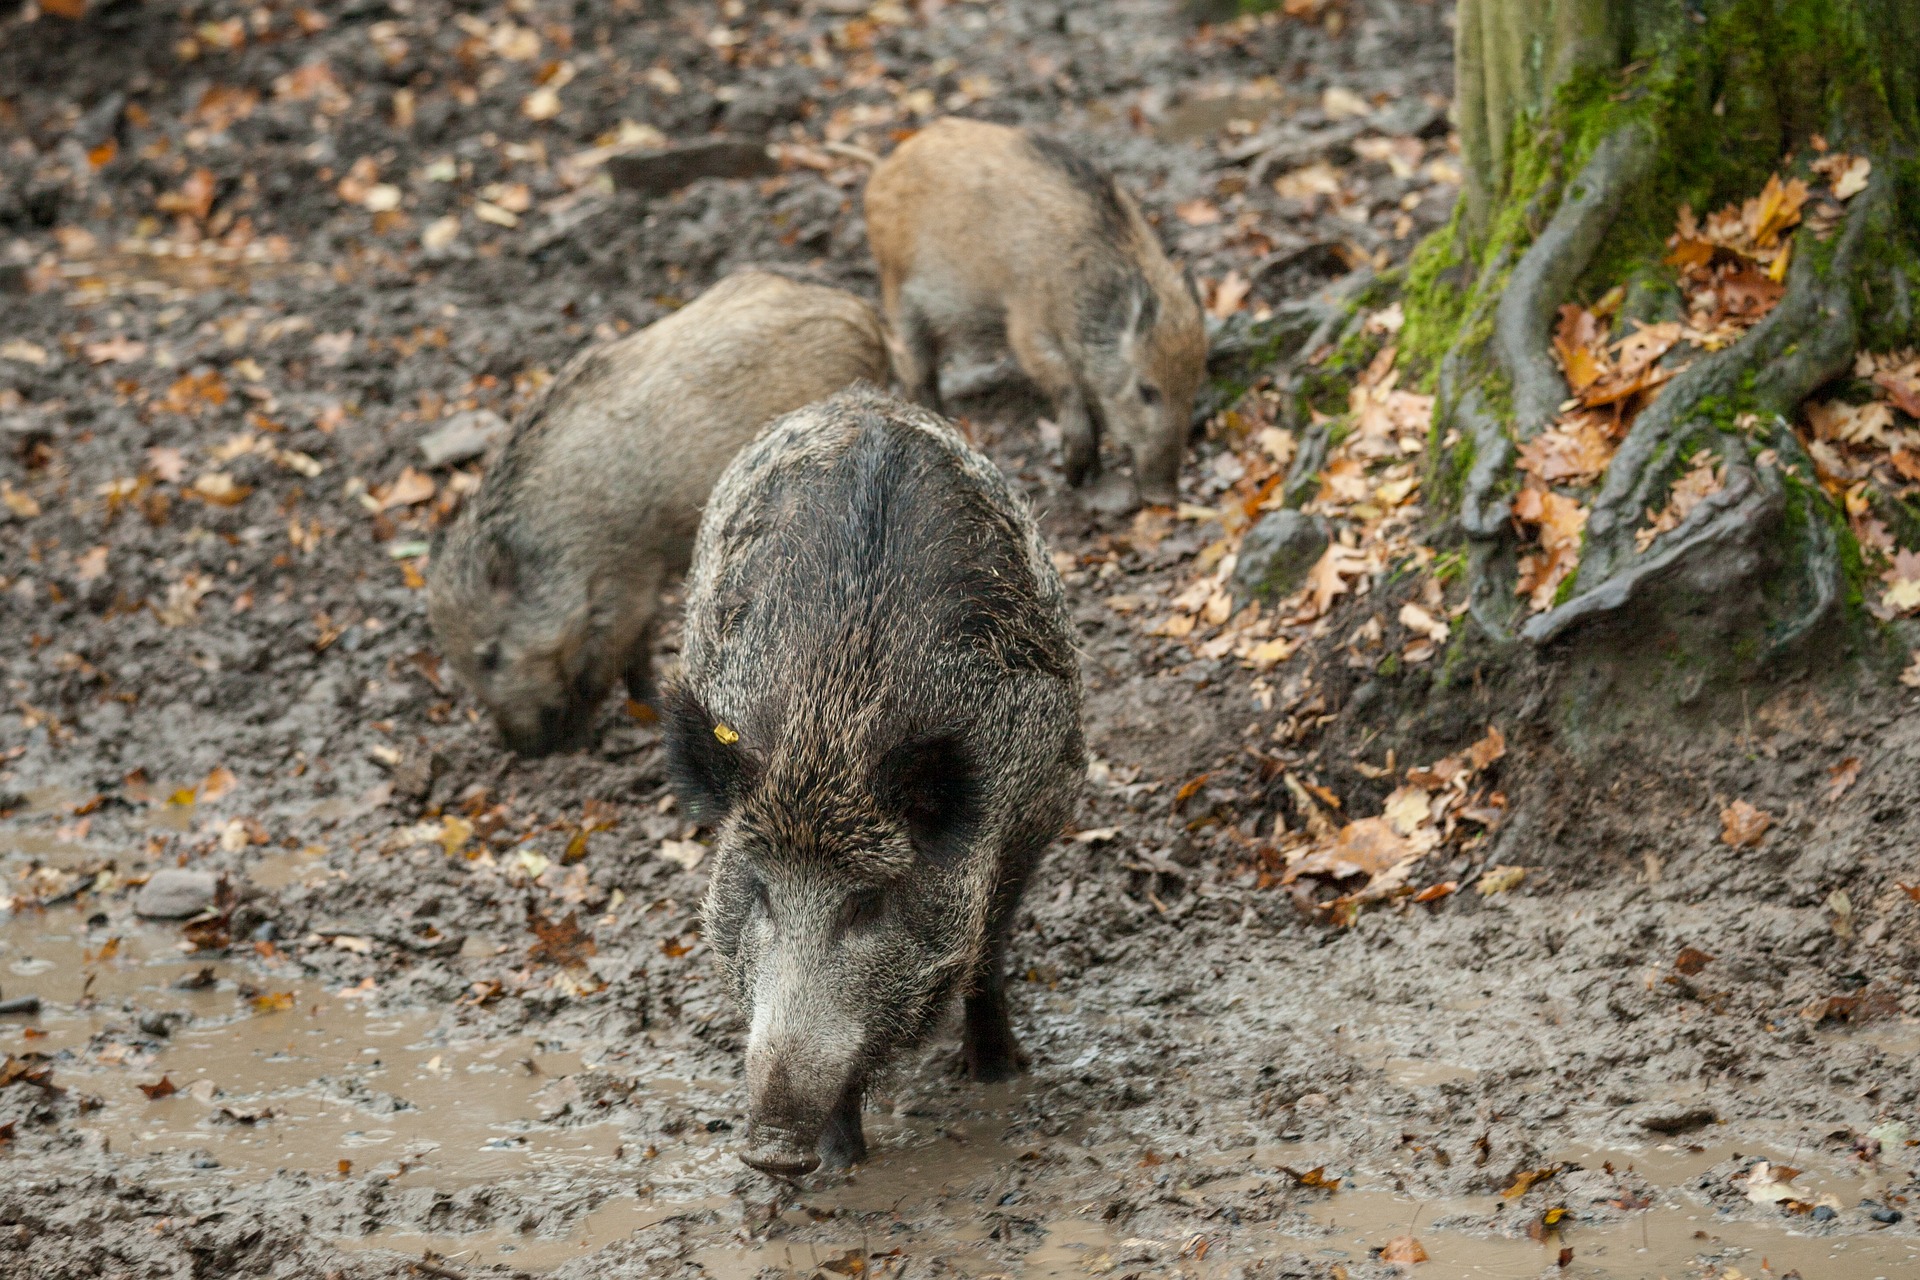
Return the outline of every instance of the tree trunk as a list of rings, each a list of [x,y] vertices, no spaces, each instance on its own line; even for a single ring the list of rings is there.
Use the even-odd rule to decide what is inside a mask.
[[[1456,118],[1464,156],[1464,192],[1452,224],[1423,245],[1407,275],[1402,353],[1437,391],[1431,496],[1442,495],[1469,550],[1471,615],[1495,640],[1603,646],[1647,640],[1694,675],[1746,677],[1770,661],[1842,634],[1873,649],[1877,548],[1863,550],[1793,427],[1810,392],[1865,394],[1847,385],[1858,351],[1886,352],[1917,344],[1914,301],[1920,282],[1920,5],[1911,0],[1459,0]],[[1563,304],[1592,304],[1621,284],[1614,335],[1681,313],[1667,244],[1683,204],[1701,216],[1759,194],[1772,174],[1823,184],[1813,162],[1834,154],[1866,156],[1872,166],[1864,190],[1827,203],[1832,225],[1797,230],[1779,278],[1785,290],[1766,317],[1720,350],[1678,347],[1662,362],[1678,370],[1626,426],[1610,463],[1586,485],[1527,483],[1587,515],[1576,566],[1549,602],[1516,591],[1527,536],[1515,513],[1523,448],[1564,415],[1571,392],[1551,342]],[[1648,514],[1667,505],[1674,480],[1705,458],[1719,469],[1719,488],[1667,529],[1648,534]],[[1909,547],[1920,544],[1898,494],[1858,494]]]

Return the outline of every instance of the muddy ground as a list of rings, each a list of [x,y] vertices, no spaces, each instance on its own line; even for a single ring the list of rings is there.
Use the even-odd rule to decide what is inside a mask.
[[[645,710],[609,707],[597,750],[529,764],[506,756],[438,669],[417,583],[420,546],[479,470],[424,468],[416,442],[455,413],[513,411],[581,344],[646,323],[744,263],[800,264],[871,296],[854,164],[817,149],[827,139],[885,150],[895,131],[946,110],[1048,127],[1116,169],[1211,290],[1236,271],[1259,309],[1405,255],[1450,209],[1449,7],[1406,0],[1290,5],[1297,16],[1199,30],[1164,1],[784,5],[323,0],[309,8],[112,0],[77,22],[16,4],[0,23],[0,648],[7,684],[0,724],[0,1000],[39,999],[0,1019],[0,1276],[133,1276],[1375,1275],[1873,1277],[1915,1274],[1920,908],[1912,899],[1920,737],[1909,689],[1852,683],[1849,666],[1568,737],[1564,708],[1636,706],[1634,692],[1553,659],[1477,658],[1444,695],[1373,673],[1346,636],[1389,609],[1393,582],[1363,586],[1265,678],[1146,631],[1136,605],[1180,590],[1219,528],[1189,520],[1152,538],[1065,490],[1031,395],[986,376],[960,411],[1041,512],[1075,592],[1095,760],[1077,837],[1056,847],[1015,933],[1016,1009],[1033,1073],[985,1091],[959,1079],[950,1036],[911,1053],[870,1102],[871,1162],[785,1188],[738,1165],[740,1022],[715,991],[698,933],[699,835],[671,805]],[[1462,887],[1427,905],[1376,906],[1340,929],[1261,873],[1260,841],[1293,820],[1287,771],[1373,813],[1387,752],[1429,761],[1479,739],[1494,723],[1509,745],[1489,776],[1508,804],[1492,837],[1438,851],[1428,880]],[[720,131],[789,143],[783,173],[643,197],[604,180],[604,155],[658,140]],[[187,926],[135,918],[137,883],[177,865],[225,877],[214,911]],[[1200,442],[1182,483],[1202,507],[1233,477],[1215,441]],[[1774,819],[1756,848],[1724,844],[1720,811],[1742,798]],[[1529,868],[1517,888],[1482,896],[1475,877],[1495,864]],[[1318,706],[1275,705],[1273,690],[1313,675]],[[1804,1171],[1770,1201],[1756,1158]],[[1268,180],[1325,162],[1283,196]]]

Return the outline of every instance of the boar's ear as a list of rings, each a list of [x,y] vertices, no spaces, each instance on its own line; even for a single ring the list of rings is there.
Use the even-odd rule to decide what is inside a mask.
[[[723,820],[752,780],[752,759],[740,748],[737,732],[718,722],[696,696],[681,686],[668,689],[662,698],[670,782],[695,819],[711,827]]]
[[[981,796],[977,775],[959,739],[949,733],[909,740],[888,751],[877,767],[872,788],[882,809],[905,824],[916,848],[932,858],[944,860],[960,853],[978,825]]]

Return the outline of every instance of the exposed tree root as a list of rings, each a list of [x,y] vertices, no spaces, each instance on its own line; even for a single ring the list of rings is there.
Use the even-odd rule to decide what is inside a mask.
[[[1514,268],[1496,311],[1495,354],[1511,379],[1515,437],[1524,442],[1551,425],[1568,393],[1567,385],[1552,357],[1549,341],[1557,308],[1570,296],[1573,286],[1598,250],[1620,206],[1624,193],[1645,178],[1658,154],[1655,139],[1649,128],[1634,122],[1603,138],[1578,176],[1566,184],[1560,207]]]
[[[1688,450],[1719,433],[1702,412],[1706,402],[1744,400],[1774,422],[1775,455],[1801,458],[1800,475],[1814,475],[1786,422],[1809,393],[1846,369],[1859,341],[1852,275],[1865,229],[1883,192],[1865,192],[1851,209],[1829,262],[1803,252],[1790,272],[1788,290],[1778,307],[1739,342],[1699,361],[1672,382],[1639,417],[1613,460],[1590,515],[1581,559],[1579,595],[1528,621],[1520,633],[1533,643],[1547,643],[1581,621],[1620,609],[1654,585],[1683,577],[1702,596],[1728,587],[1765,569],[1757,545],[1774,529],[1790,498],[1774,465],[1754,467],[1742,450],[1727,448],[1725,488],[1701,502],[1682,523],[1639,552],[1633,534],[1643,513],[1659,504]],[[1810,532],[1803,554],[1811,603],[1777,631],[1771,643],[1776,651],[1811,629],[1839,595],[1839,550],[1810,494],[1802,494],[1802,526]]]
[[[1604,239],[1625,193],[1645,178],[1657,154],[1657,139],[1638,123],[1608,135],[1573,181],[1546,227],[1515,264],[1495,310],[1491,354],[1513,384],[1511,425],[1465,379],[1466,352],[1455,350],[1442,363],[1439,401],[1448,423],[1472,441],[1474,461],[1463,486],[1458,519],[1470,545],[1469,604],[1476,622],[1494,639],[1548,643],[1582,624],[1663,592],[1703,601],[1752,581],[1776,566],[1767,541],[1794,512],[1804,581],[1790,588],[1792,616],[1771,619],[1769,644],[1776,653],[1792,645],[1828,615],[1842,594],[1839,541],[1809,484],[1789,485],[1776,467],[1783,462],[1806,479],[1814,470],[1787,424],[1807,395],[1846,368],[1858,344],[1861,324],[1854,302],[1868,224],[1887,213],[1892,183],[1880,176],[1853,203],[1831,252],[1801,252],[1793,262],[1785,296],[1771,314],[1735,345],[1694,361],[1642,412],[1612,461],[1589,517],[1574,597],[1518,625],[1511,503],[1515,446],[1552,424],[1569,392],[1549,346],[1555,315]],[[1634,543],[1644,513],[1659,506],[1685,458],[1706,441],[1750,438],[1722,434],[1732,404],[1767,421],[1775,457],[1756,467],[1761,440],[1745,448],[1727,447],[1725,484],[1643,552]],[[1891,294],[1894,308],[1907,304],[1901,278]]]

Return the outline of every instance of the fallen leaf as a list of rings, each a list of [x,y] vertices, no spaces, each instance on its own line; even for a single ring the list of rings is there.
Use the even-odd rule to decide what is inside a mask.
[[[254,997],[250,1003],[255,1013],[262,1014],[291,1010],[294,1006],[295,998],[292,992],[279,992],[262,994]]]
[[[1829,779],[1826,798],[1829,803],[1837,801],[1854,785],[1859,775],[1861,762],[1858,757],[1848,757],[1828,769]]]
[[[74,576],[75,580],[81,582],[89,582],[97,580],[104,576],[107,571],[109,547],[103,544],[91,548],[76,558]]]
[[[1426,887],[1414,895],[1412,900],[1416,903],[1424,904],[1439,900],[1456,892],[1459,886],[1457,881],[1446,881]]]
[[[848,1251],[839,1257],[824,1261],[817,1264],[821,1269],[840,1275],[849,1276],[864,1275],[868,1268],[866,1259],[863,1253],[857,1249]]]
[[[1707,967],[1715,958],[1704,951],[1688,946],[1682,949],[1675,958],[1674,967],[1679,973],[1688,976],[1696,975]]]
[[[1484,897],[1489,897],[1512,890],[1520,885],[1526,877],[1527,868],[1522,866],[1495,865],[1488,868],[1482,873],[1476,885],[1477,892]]]
[[[1816,159],[1811,166],[1812,170],[1826,178],[1830,184],[1835,198],[1844,201],[1864,190],[1868,184],[1873,165],[1868,157],[1835,152]]]
[[[1636,531],[1635,538],[1636,551],[1644,553],[1660,535],[1677,528],[1703,499],[1721,490],[1723,486],[1723,469],[1717,465],[1719,460],[1709,451],[1702,451],[1685,474],[1673,483],[1666,506],[1658,512],[1648,512],[1649,524]]]
[[[189,490],[193,495],[219,506],[233,506],[243,501],[252,492],[251,487],[237,483],[227,472],[205,472],[195,480]]]
[[[436,484],[432,477],[408,465],[393,482],[376,493],[377,510],[384,511],[397,507],[416,505],[432,498],[436,490]]]
[[[1289,1175],[1298,1186],[1314,1189],[1323,1189],[1331,1192],[1337,1191],[1341,1184],[1341,1178],[1329,1178],[1326,1174],[1325,1166],[1317,1166],[1309,1170],[1302,1172],[1287,1166],[1277,1166],[1278,1171]]]
[[[473,823],[465,819],[454,815],[444,815],[441,828],[436,837],[448,857],[459,853],[471,839],[474,833]]]
[[[1565,1170],[1566,1166],[1561,1163],[1522,1171],[1516,1174],[1513,1182],[1501,1192],[1503,1198],[1514,1199],[1524,1195],[1536,1184],[1553,1178]]]
[[[1890,614],[1901,615],[1920,610],[1920,553],[1902,548],[1895,551],[1891,566],[1881,575],[1886,587],[1882,597],[1882,605]]]
[[[597,953],[593,939],[578,924],[576,910],[557,922],[544,917],[535,906],[528,905],[528,925],[537,938],[528,951],[529,962],[551,964],[562,967],[583,967],[587,958]]]
[[[1382,874],[1418,852],[1410,841],[1398,833],[1385,818],[1364,818],[1348,824],[1340,829],[1330,844],[1311,849],[1290,863],[1281,882],[1290,883],[1304,875],[1325,876],[1338,879],[1361,875],[1372,877]]]
[[[215,801],[232,792],[237,787],[237,776],[226,766],[219,766],[211,770],[198,789],[198,799],[203,802]]]
[[[178,1092],[177,1088],[171,1081],[168,1075],[164,1074],[159,1082],[149,1085],[138,1085],[137,1087],[150,1101],[163,1099],[172,1096]]]
[[[369,938],[347,935],[335,935],[328,940],[334,948],[344,950],[355,954],[364,955],[370,954],[373,948],[373,942]]]
[[[1786,1166],[1774,1165],[1766,1161],[1759,1161],[1743,1177],[1747,1185],[1747,1198],[1754,1203],[1767,1204],[1803,1199],[1803,1193],[1789,1184],[1802,1171]]]
[[[178,448],[155,446],[146,450],[146,469],[163,482],[178,483],[186,468],[184,456]]]
[[[1221,319],[1227,318],[1242,308],[1251,290],[1251,282],[1236,270],[1231,270],[1213,287],[1212,298],[1207,309],[1212,316]]]
[[[1082,830],[1074,833],[1070,838],[1077,843],[1092,844],[1109,842],[1117,838],[1120,833],[1119,827],[1103,827]]]
[[[1221,221],[1222,215],[1217,205],[1203,198],[1197,198],[1175,206],[1175,212],[1187,225],[1198,226],[1214,225]]]
[[[1400,1236],[1392,1239],[1383,1246],[1379,1255],[1381,1261],[1401,1265],[1414,1265],[1427,1261],[1429,1256],[1418,1240],[1410,1236]]]
[[[15,490],[10,483],[0,480],[0,502],[19,519],[30,519],[41,515],[41,506],[31,495]]]
[[[1743,800],[1735,800],[1721,812],[1723,842],[1734,849],[1756,847],[1772,823],[1772,816]]]

